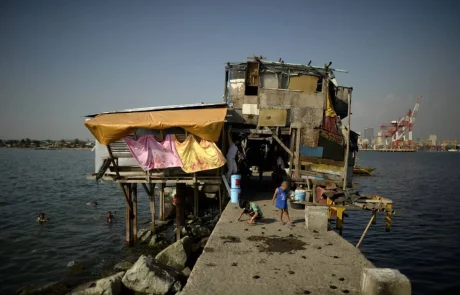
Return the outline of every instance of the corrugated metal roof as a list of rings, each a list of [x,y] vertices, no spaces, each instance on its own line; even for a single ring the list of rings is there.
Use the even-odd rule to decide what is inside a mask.
[[[334,72],[339,72],[348,73],[348,71],[340,69],[331,68],[327,69],[325,67],[321,67],[309,65],[289,63],[281,62],[269,61],[262,60],[260,63],[262,67],[270,67],[275,68],[281,70],[285,70],[288,68],[292,70],[303,71],[311,72],[316,74],[325,75],[328,70]],[[231,68],[234,67],[245,67],[248,62],[230,62],[226,65]]]
[[[220,102],[222,103],[199,103],[193,104],[175,105],[161,106],[151,107],[137,108],[121,110],[117,111],[103,112],[84,116],[84,117],[91,118],[101,114],[105,114],[126,113],[137,112],[158,111],[162,110],[185,109],[208,108],[213,107],[226,106],[228,105],[224,102]]]

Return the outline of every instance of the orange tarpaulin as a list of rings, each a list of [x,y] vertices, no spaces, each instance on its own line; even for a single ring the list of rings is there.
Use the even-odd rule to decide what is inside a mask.
[[[137,128],[154,129],[165,129],[175,127],[180,127],[191,133],[196,135],[203,139],[211,141],[218,141],[220,134],[227,112],[227,108],[211,108],[207,109],[200,109],[174,110],[122,113],[102,114],[88,120],[84,124],[101,144],[106,145],[123,138],[133,133]]]

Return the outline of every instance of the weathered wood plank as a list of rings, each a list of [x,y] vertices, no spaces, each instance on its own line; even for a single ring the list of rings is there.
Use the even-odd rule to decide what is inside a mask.
[[[132,207],[133,209],[131,217],[132,217],[133,221],[132,225],[133,241],[134,243],[137,242],[137,234],[138,224],[137,211],[138,207],[137,196],[137,184],[132,184]]]
[[[303,156],[301,155],[300,157],[301,165],[305,165],[310,163],[319,164],[333,165],[334,166],[342,167],[344,166],[344,162],[342,161],[336,161],[328,159],[320,158],[309,156]]]

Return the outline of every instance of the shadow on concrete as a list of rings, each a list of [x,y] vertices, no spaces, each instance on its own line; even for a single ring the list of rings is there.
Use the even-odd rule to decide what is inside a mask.
[[[267,224],[271,224],[276,222],[276,219],[272,218],[262,218],[264,219],[257,220],[256,224],[254,225],[259,225],[263,224],[263,225]]]

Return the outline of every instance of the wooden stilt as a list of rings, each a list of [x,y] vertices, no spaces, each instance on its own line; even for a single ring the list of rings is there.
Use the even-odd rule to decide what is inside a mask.
[[[342,235],[342,231],[343,225],[344,214],[345,208],[335,208],[337,213],[336,214],[336,228],[339,232],[340,235]]]
[[[151,220],[152,220],[151,224],[151,228],[152,232],[155,232],[155,194],[154,192],[155,184],[151,183],[148,185],[150,186],[149,189],[150,194],[149,197],[150,202]]]
[[[356,248],[360,248],[359,247],[361,244],[371,224],[373,220],[374,219],[377,212],[377,211],[374,210],[372,213],[371,220],[370,218],[369,222],[366,227],[356,246]]]
[[[160,203],[160,220],[163,221],[165,220],[165,198],[164,191],[165,185],[166,184],[162,183],[160,185],[160,191],[159,195]]]
[[[185,199],[184,195],[185,191],[185,185],[183,184],[176,184],[176,241],[180,240],[181,236],[181,226],[183,223],[184,212],[183,211]]]
[[[199,213],[199,204],[198,185],[196,181],[196,173],[193,174],[194,188],[194,217],[197,218]]]
[[[137,227],[138,222],[137,215],[137,184],[135,183],[133,184],[132,185],[132,205],[133,211],[131,215],[131,216],[133,220],[132,224],[133,242],[137,242],[137,233],[138,225]]]
[[[152,220],[151,226],[151,230],[154,231],[155,231],[155,195],[154,190],[155,184],[153,183],[149,183],[149,187],[147,187],[147,184],[143,183],[142,184],[142,185],[145,191],[149,198],[150,207],[151,217],[151,222]]]
[[[391,229],[392,221],[392,215],[393,211],[392,208],[392,204],[387,204],[386,207],[386,230],[388,233]]]
[[[219,187],[218,194],[219,210],[220,214],[222,214],[222,190],[220,185]]]
[[[181,207],[179,203],[180,202],[180,198],[179,196],[183,193],[180,191],[181,187],[179,183],[177,183],[176,186],[176,194],[175,198],[176,204],[176,241],[179,241],[180,239],[180,231],[181,233],[180,224],[181,226],[180,217],[181,212],[180,207]]]
[[[128,246],[132,246],[133,244],[132,220],[131,218],[132,210],[131,212],[132,204],[132,195],[131,184],[126,184],[122,186],[126,195],[127,200],[126,211],[126,242]]]

